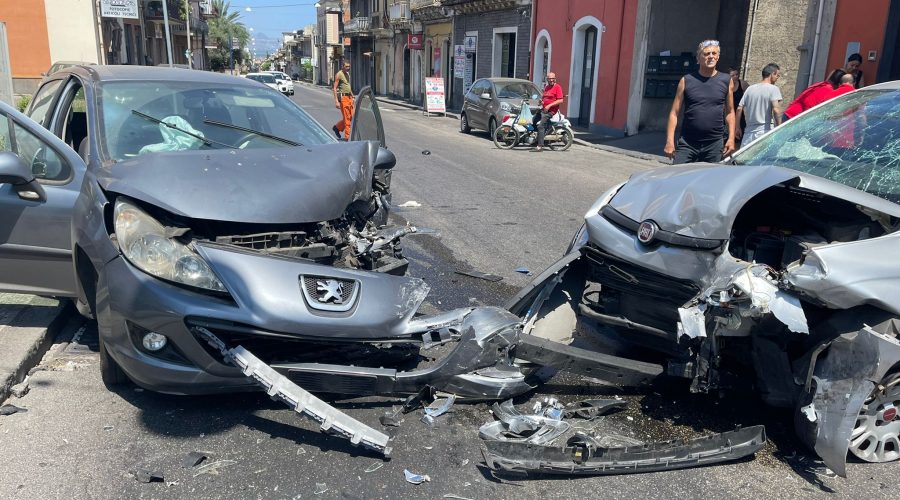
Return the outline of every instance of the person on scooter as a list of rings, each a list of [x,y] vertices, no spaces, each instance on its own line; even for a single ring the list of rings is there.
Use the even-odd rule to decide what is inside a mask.
[[[555,73],[549,72],[547,75],[547,83],[543,90],[542,101],[542,110],[535,115],[534,120],[537,124],[538,135],[537,136],[537,146],[531,151],[536,152],[541,152],[543,148],[545,133],[551,117],[558,112],[559,106],[564,100],[564,95],[561,87],[557,82]]]

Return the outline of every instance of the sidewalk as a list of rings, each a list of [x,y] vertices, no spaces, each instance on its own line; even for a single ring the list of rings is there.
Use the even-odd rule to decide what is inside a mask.
[[[37,365],[52,343],[54,337],[70,316],[74,309],[70,302],[28,295],[0,294],[0,346],[0,393],[0,404],[9,397],[13,386],[23,380],[30,369]]]
[[[671,164],[671,160],[661,155],[665,140],[665,131],[654,131],[644,132],[628,137],[614,137],[597,135],[581,129],[574,129],[576,143],[585,146],[604,151],[622,154],[640,159],[660,162],[667,165]],[[401,100],[380,96],[376,96],[377,101],[416,110],[422,110],[421,106]],[[459,114],[449,111],[445,114],[447,118],[459,120]]]

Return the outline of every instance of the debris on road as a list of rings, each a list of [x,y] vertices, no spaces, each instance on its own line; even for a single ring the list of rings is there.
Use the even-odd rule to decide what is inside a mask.
[[[364,471],[365,473],[369,473],[374,472],[378,470],[384,466],[383,462],[379,463],[378,463]]]
[[[319,495],[323,494],[329,490],[326,484],[327,483],[316,483],[316,490],[314,491],[314,495]]]
[[[145,469],[138,469],[133,471],[132,470],[132,474],[137,481],[142,483],[165,482],[165,479],[163,473],[158,471],[152,471]]]
[[[429,150],[422,150],[422,155],[431,155],[431,151]]]
[[[219,475],[219,469],[227,467],[238,463],[234,460],[220,460],[218,461],[209,463],[201,466],[197,468],[196,472],[194,473],[194,477],[205,474],[214,475]]]
[[[604,415],[614,410],[624,409],[627,405],[626,401],[619,399],[589,399],[568,404],[563,415],[567,418],[579,417],[587,420],[591,420]]]
[[[577,475],[604,475],[661,471],[704,466],[736,460],[753,454],[765,444],[766,438],[764,426],[756,426],[686,441],[680,439],[629,447],[605,448],[593,437],[578,431],[561,446],[543,445],[505,439],[486,439],[482,444],[482,452],[487,466],[492,470],[520,473],[531,473]]]
[[[515,272],[528,275],[531,275],[531,273],[529,269],[525,267],[520,267],[516,269],[515,268]]]
[[[485,280],[491,282],[497,282],[501,281],[504,277],[493,274],[484,273],[477,271],[472,270],[466,271],[457,269],[454,273],[458,274]]]
[[[456,400],[456,396],[451,394],[448,398],[433,401],[430,405],[424,408],[425,415],[422,417],[422,421],[428,424],[432,424],[436,418],[450,410]]]
[[[189,453],[185,458],[182,463],[182,468],[190,468],[195,467],[199,465],[208,458],[208,455],[202,452],[195,451]]]
[[[27,412],[28,410],[24,408],[21,408],[11,404],[7,404],[0,407],[0,416],[5,416],[10,415],[21,412]]]
[[[411,200],[398,205],[398,207],[405,208],[417,208],[422,206],[419,202],[412,200]]]
[[[30,388],[29,386],[28,376],[24,381],[11,387],[10,392],[11,395],[17,398],[21,398],[25,396],[29,392]]]
[[[555,398],[544,398],[543,402],[537,401],[533,407],[533,413],[536,415],[541,416],[555,420],[562,420],[564,413],[563,405]]]
[[[422,387],[417,394],[407,397],[403,405],[403,413],[409,413],[432,403],[435,399],[435,389],[431,386],[427,385]]]
[[[431,480],[430,476],[424,475],[416,474],[404,468],[404,473],[406,481],[412,484],[416,484],[416,485],[420,484],[424,482],[430,482]]]
[[[389,427],[399,427],[403,420],[401,415],[403,411],[404,407],[400,406],[393,406],[392,409],[386,411],[383,415],[378,418],[382,426]]]

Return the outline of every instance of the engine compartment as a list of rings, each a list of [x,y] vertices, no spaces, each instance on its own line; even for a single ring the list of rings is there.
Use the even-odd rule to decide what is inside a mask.
[[[728,250],[734,258],[767,265],[777,270],[783,270],[789,264],[801,258],[804,252],[816,246],[842,242],[858,241],[877,237],[896,230],[897,219],[846,201],[806,189],[790,185],[778,185],[763,191],[745,204],[735,220],[728,244]]]

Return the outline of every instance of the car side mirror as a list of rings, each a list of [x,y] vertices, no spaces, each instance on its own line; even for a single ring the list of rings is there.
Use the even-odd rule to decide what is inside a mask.
[[[492,99],[491,94],[486,92],[480,95],[481,98],[484,99],[488,100]]]
[[[396,158],[394,154],[389,149],[385,148],[379,147],[375,162],[374,169],[377,170],[388,170],[393,168],[396,164]]]
[[[29,165],[17,155],[11,152],[0,152],[0,183],[7,183],[12,185],[20,198],[31,201],[38,201],[42,202],[46,201],[46,194],[43,188],[36,180]]]

